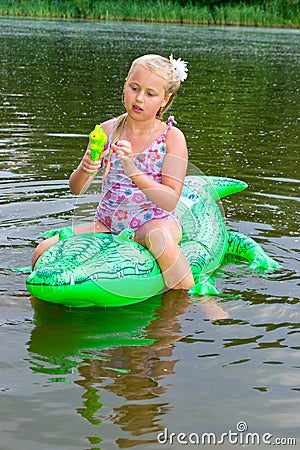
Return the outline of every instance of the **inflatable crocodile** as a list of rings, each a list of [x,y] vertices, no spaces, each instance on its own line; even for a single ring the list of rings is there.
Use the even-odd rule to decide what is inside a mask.
[[[100,306],[105,307],[127,305],[142,301],[166,290],[163,278],[158,265],[148,250],[133,241],[134,230],[127,228],[118,235],[107,233],[92,233],[75,235],[70,227],[49,231],[44,237],[59,234],[59,242],[44,252],[37,262],[26,282],[27,288],[35,297],[48,301],[74,307]],[[195,284],[190,290],[190,294],[206,295],[219,294],[211,276],[221,264],[226,254],[236,255],[248,261],[251,267],[272,270],[281,266],[267,255],[260,245],[251,238],[240,233],[227,230],[221,210],[218,205],[220,198],[241,191],[247,187],[246,183],[233,179],[217,177],[187,176],[185,182],[181,197],[176,209],[183,225],[183,235],[180,245],[191,266]]]

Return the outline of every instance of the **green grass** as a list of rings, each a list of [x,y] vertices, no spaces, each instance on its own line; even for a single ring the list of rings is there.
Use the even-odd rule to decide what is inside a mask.
[[[299,28],[300,6],[299,0],[267,0],[263,3],[231,3],[224,1],[223,5],[217,6],[212,6],[188,3],[183,6],[176,1],[166,0],[112,0],[108,1],[102,0],[0,0],[0,16],[20,16],[54,18],[83,18],[103,20],[122,20],[173,23],[183,23],[215,25],[235,25],[281,27]]]

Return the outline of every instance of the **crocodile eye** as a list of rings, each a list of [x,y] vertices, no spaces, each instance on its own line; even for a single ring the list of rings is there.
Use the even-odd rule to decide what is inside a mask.
[[[89,277],[91,280],[92,281],[97,281],[98,277],[98,275],[97,274],[93,274]]]

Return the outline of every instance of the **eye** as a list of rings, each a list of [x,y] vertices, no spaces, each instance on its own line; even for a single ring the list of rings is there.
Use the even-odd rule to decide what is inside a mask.
[[[153,92],[148,92],[148,96],[151,97],[153,97],[157,95]]]

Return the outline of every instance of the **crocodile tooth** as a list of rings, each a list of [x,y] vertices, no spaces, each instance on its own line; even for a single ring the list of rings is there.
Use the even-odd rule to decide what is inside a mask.
[[[70,278],[70,285],[75,285],[75,281],[73,276],[71,273]]]

